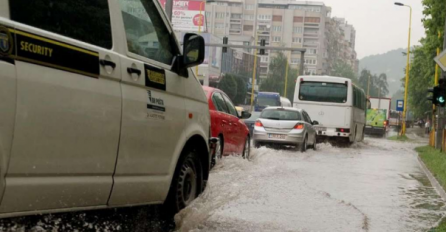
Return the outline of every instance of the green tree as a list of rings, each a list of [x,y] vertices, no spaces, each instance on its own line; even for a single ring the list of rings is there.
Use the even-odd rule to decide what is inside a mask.
[[[330,73],[331,76],[335,76],[348,78],[352,80],[356,83],[357,83],[357,77],[353,70],[351,66],[345,62],[340,60],[338,60],[334,65]]]
[[[427,88],[433,86],[435,74],[435,63],[433,59],[436,55],[436,50],[438,47],[442,50],[444,30],[444,26],[446,14],[446,1],[430,0],[423,0],[422,3],[424,7],[423,13],[424,17],[422,21],[425,29],[426,36],[420,40],[421,46],[412,47],[412,54],[413,56],[409,72],[408,101],[409,109],[413,112],[415,117],[422,117],[426,111],[432,110],[432,106],[426,100]],[[402,82],[404,88],[404,79],[403,77]],[[440,39],[438,36],[440,33]]]
[[[235,105],[245,104],[244,103],[245,99],[247,95],[247,84],[245,79],[244,76],[236,75],[235,74],[234,79],[237,83],[237,89],[235,97],[232,99],[231,97],[231,99]]]
[[[218,88],[224,92],[225,92],[228,97],[234,102],[237,96],[237,91],[238,87],[236,78],[232,75],[228,74],[226,74],[222,79],[218,85]]]
[[[369,96],[372,97],[384,97],[388,95],[386,94],[389,94],[387,78],[386,74],[383,73],[379,75],[373,74],[368,70],[367,69],[363,69],[360,74],[359,80],[358,81],[358,85],[367,93],[369,90]]]
[[[279,52],[277,56],[272,58],[270,62],[269,69],[269,74],[267,78],[263,80],[260,86],[260,91],[278,92],[282,96],[284,96],[285,82],[286,69],[287,63],[287,58],[283,52]],[[289,66],[288,69],[287,92],[286,97],[291,101],[293,100],[295,84],[295,82],[298,76],[298,70],[294,69]]]

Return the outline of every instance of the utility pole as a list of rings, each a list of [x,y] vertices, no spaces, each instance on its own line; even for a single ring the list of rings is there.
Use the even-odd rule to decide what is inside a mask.
[[[444,141],[443,137],[443,133],[445,126],[445,118],[444,107],[437,106],[436,110],[436,114],[437,122],[436,126],[437,126],[436,130],[435,147],[437,149],[442,149],[442,145]],[[446,47],[446,17],[445,19],[445,26],[443,46],[443,51]],[[444,82],[446,79],[446,72],[442,70],[441,73],[440,80],[441,78]]]

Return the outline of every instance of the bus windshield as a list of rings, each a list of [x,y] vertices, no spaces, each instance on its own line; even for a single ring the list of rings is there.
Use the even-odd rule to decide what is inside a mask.
[[[303,101],[331,102],[332,103],[347,103],[347,93],[348,87],[346,84],[340,83],[313,82],[302,82],[300,85],[299,95],[299,99]]]

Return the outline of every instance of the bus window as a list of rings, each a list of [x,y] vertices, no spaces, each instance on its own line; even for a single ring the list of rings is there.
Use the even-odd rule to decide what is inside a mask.
[[[302,82],[300,86],[299,97],[300,100],[305,101],[329,102],[336,103],[347,103],[347,93],[348,87],[346,84],[338,83],[311,82]]]

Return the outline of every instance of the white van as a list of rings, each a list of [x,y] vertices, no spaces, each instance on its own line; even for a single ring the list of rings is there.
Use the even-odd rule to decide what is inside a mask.
[[[210,166],[209,138],[210,120],[207,100],[199,82],[188,68],[202,63],[204,56],[204,40],[199,35],[187,34],[184,39],[184,49],[182,53],[167,18],[158,1],[146,0],[67,0],[0,0],[0,118],[0,217],[7,217],[31,214],[163,203],[174,213],[185,207],[203,191],[207,180]]]
[[[364,133],[366,121],[366,97],[364,91],[360,88],[353,84],[351,80],[347,78],[326,76],[301,76],[297,79],[295,91],[293,107],[306,110],[311,118],[320,124],[314,127],[319,138],[334,138],[343,140],[349,142],[362,141],[364,138]]]
[[[292,107],[291,101],[287,98],[283,97],[280,97],[281,106],[284,107]]]

